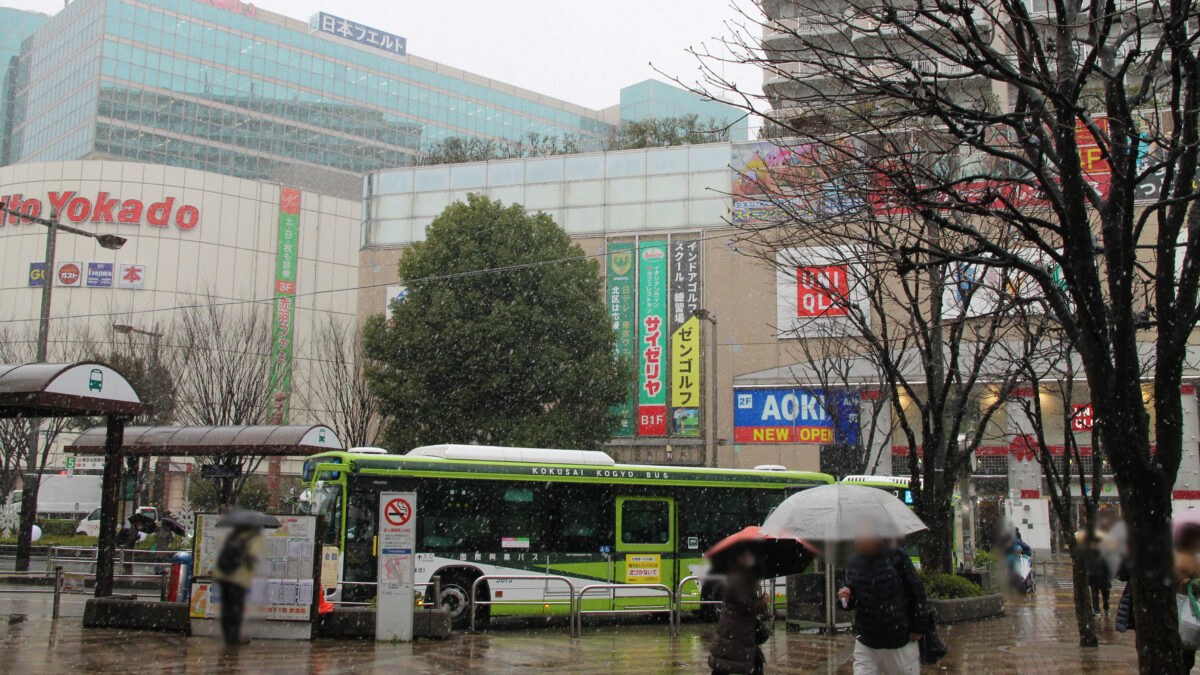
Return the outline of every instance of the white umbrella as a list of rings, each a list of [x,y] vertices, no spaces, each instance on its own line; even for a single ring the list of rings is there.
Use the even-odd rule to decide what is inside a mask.
[[[783,537],[832,542],[853,540],[865,527],[884,538],[899,538],[928,528],[900,499],[883,490],[864,486],[838,483],[805,490],[789,497],[776,508],[762,525],[761,533],[774,537]]]
[[[805,490],[789,497],[770,514],[760,529],[763,534],[774,537],[798,538],[814,542],[836,542],[852,540],[865,528],[882,537],[897,538],[928,528],[902,501],[885,491],[870,487],[847,484],[831,484]],[[827,547],[827,563],[825,567],[826,630],[831,634],[836,631],[833,570],[836,547]]]

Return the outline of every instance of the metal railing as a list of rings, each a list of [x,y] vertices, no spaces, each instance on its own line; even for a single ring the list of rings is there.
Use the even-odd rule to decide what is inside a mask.
[[[580,589],[576,595],[576,605],[574,613],[574,621],[573,634],[582,635],[582,618],[584,614],[605,615],[636,613],[664,613],[668,614],[669,633],[672,637],[676,635],[676,618],[675,597],[671,588],[663,584],[591,584]],[[603,610],[582,610],[584,596],[591,592],[601,590],[610,591],[610,599],[615,607],[618,596],[616,590],[639,590],[660,591],[665,593],[666,605],[637,605],[627,606],[619,609]],[[644,598],[653,596],[631,596],[635,598]]]
[[[472,583],[468,600],[470,617],[469,624],[471,633],[476,631],[476,606],[481,605],[524,605],[528,606],[541,605],[548,607],[553,605],[558,606],[567,605],[571,637],[577,637],[576,624],[574,617],[577,610],[575,589],[573,584],[567,577],[555,575],[484,575],[475,579]],[[532,580],[549,582],[556,581],[564,583],[568,590],[568,598],[566,602],[551,600],[544,598],[540,600],[476,600],[478,585],[485,580]]]
[[[61,595],[63,591],[63,571],[61,567],[57,567],[53,571],[37,572],[0,572],[0,579],[23,579],[40,580],[53,579],[53,587],[49,589],[33,588],[13,588],[6,584],[0,584],[0,593],[41,594],[53,594],[52,618],[56,620],[60,615]]]
[[[682,608],[684,603],[684,586],[689,583],[696,583],[698,599],[686,601],[690,605],[723,605],[723,600],[704,600],[702,582],[711,581],[723,583],[724,579],[722,576],[700,576],[694,575],[685,577],[677,584],[675,598],[675,611],[673,619],[675,623],[674,630],[677,635],[680,628]]]
[[[98,549],[94,547],[51,546],[48,551],[46,561],[46,572],[51,571],[54,567],[61,566],[69,573],[82,573],[94,575],[98,556]],[[115,551],[115,563],[126,567],[133,571],[135,567],[150,568],[155,573],[162,569],[170,569],[172,563],[171,559],[178,551],[152,551],[122,548]],[[164,558],[156,561],[152,558]]]

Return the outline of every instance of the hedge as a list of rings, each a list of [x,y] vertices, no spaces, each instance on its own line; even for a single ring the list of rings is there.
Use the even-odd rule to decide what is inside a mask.
[[[920,574],[928,596],[935,599],[952,599],[983,596],[985,593],[981,586],[961,576],[950,574],[928,572],[922,571]]]

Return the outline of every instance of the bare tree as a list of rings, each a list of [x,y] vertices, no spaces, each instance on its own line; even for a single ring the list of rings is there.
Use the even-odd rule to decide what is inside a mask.
[[[28,570],[32,539],[32,528],[36,519],[41,476],[45,470],[51,450],[60,436],[74,420],[70,418],[0,418],[0,487],[6,500],[18,476],[22,478],[20,521],[15,565],[18,571]],[[0,363],[19,364],[35,361],[37,353],[37,329],[34,323],[25,330],[12,324],[0,324]],[[56,340],[52,336],[49,344],[53,350],[50,357],[51,361],[75,361],[86,351],[86,336]],[[31,442],[35,428],[40,431],[36,446]]]
[[[380,421],[377,402],[363,374],[365,361],[359,331],[352,320],[341,320],[332,314],[319,328],[312,345],[310,363],[307,373],[309,384],[301,390],[308,408],[335,430],[343,443],[348,447],[372,446],[378,433]]]
[[[172,347],[167,353],[172,360],[170,370],[176,374],[176,420],[185,425],[257,425],[269,422],[271,406],[270,386],[271,366],[271,325],[266,308],[256,305],[224,306],[210,296],[205,303],[184,310],[178,315],[169,331]],[[220,505],[227,507],[233,504],[250,474],[256,471],[263,457],[228,454],[222,456],[197,458],[200,463],[215,469]]]
[[[839,472],[829,471],[823,466],[821,470],[838,475],[861,474],[876,474],[885,452],[890,454],[893,431],[890,414],[891,399],[881,386],[885,379],[885,374],[874,354],[856,335],[848,335],[827,321],[815,321],[804,329],[807,339],[799,339],[796,347],[806,366],[794,369],[796,382],[801,387],[812,388],[825,393],[822,399],[826,414],[833,424],[833,450],[846,450],[846,455],[839,455],[846,463]]]
[[[840,158],[841,170],[858,178],[870,217],[891,219],[909,235],[910,258],[932,265],[962,261],[1023,272],[1036,286],[1081,360],[1090,391],[1106,393],[1095,401],[1101,444],[1107,449],[1130,533],[1131,571],[1140,669],[1157,674],[1182,671],[1173,588],[1162,581],[1174,575],[1170,526],[1172,495],[1183,449],[1183,401],[1179,394],[1187,345],[1200,318],[1200,211],[1195,207],[1200,161],[1200,34],[1194,28],[1200,6],[1183,2],[1066,0],[1045,5],[1024,0],[924,2],[901,0],[772,0],[747,11],[724,46],[733,56],[702,54],[710,84],[794,137],[817,145]],[[723,60],[757,64],[767,73],[766,100],[744,93],[721,76]],[[1154,431],[1144,402],[1141,377],[1150,372],[1155,406]],[[1040,256],[1022,256],[1021,248],[1036,250]]]

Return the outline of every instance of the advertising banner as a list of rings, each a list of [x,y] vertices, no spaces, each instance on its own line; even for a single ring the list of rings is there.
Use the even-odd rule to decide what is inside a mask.
[[[827,444],[836,442],[854,444],[858,442],[857,392],[835,392],[836,399],[830,404],[825,393],[797,388],[773,388],[769,389],[735,389],[734,424],[734,443],[784,443]]]
[[[701,277],[700,244],[699,239],[680,239],[671,241],[671,275],[670,288],[672,337],[671,342],[671,432],[673,436],[700,437],[700,412],[702,391],[700,379],[701,367],[701,321],[693,315],[700,307],[700,281]]]
[[[112,287],[113,283],[114,271],[112,263],[93,263],[88,264],[86,285],[89,287]]]
[[[639,287],[641,369],[638,402],[638,436],[666,436],[666,388],[664,359],[667,343],[667,247],[665,242],[642,242],[639,257]]]
[[[133,264],[132,265],[122,264],[119,268],[119,273],[117,282],[118,288],[129,289],[144,289],[146,277],[146,266]]]
[[[273,410],[272,424],[287,424],[292,371],[295,282],[298,262],[300,190],[283,188],[281,193],[277,251],[277,267],[275,283],[275,306],[273,346],[272,350],[273,366],[271,389]]]
[[[608,305],[611,323],[617,334],[615,352],[618,357],[626,357],[633,363],[638,363],[638,332],[636,328],[637,307],[634,295],[636,284],[635,245],[631,243],[612,243],[609,247],[607,278],[608,288]],[[620,437],[634,436],[637,428],[636,389],[631,382],[625,401],[614,409],[620,420],[614,435]]]
[[[82,285],[83,279],[83,268],[82,263],[76,262],[62,262],[56,264],[56,272],[55,277],[57,286],[78,287]]]
[[[855,317],[869,321],[871,313],[863,286],[855,283],[859,278],[861,256],[848,247],[813,247],[781,249],[776,252],[777,270],[777,329],[780,337],[830,337],[850,333],[856,329]],[[857,307],[857,314],[850,313]]]

